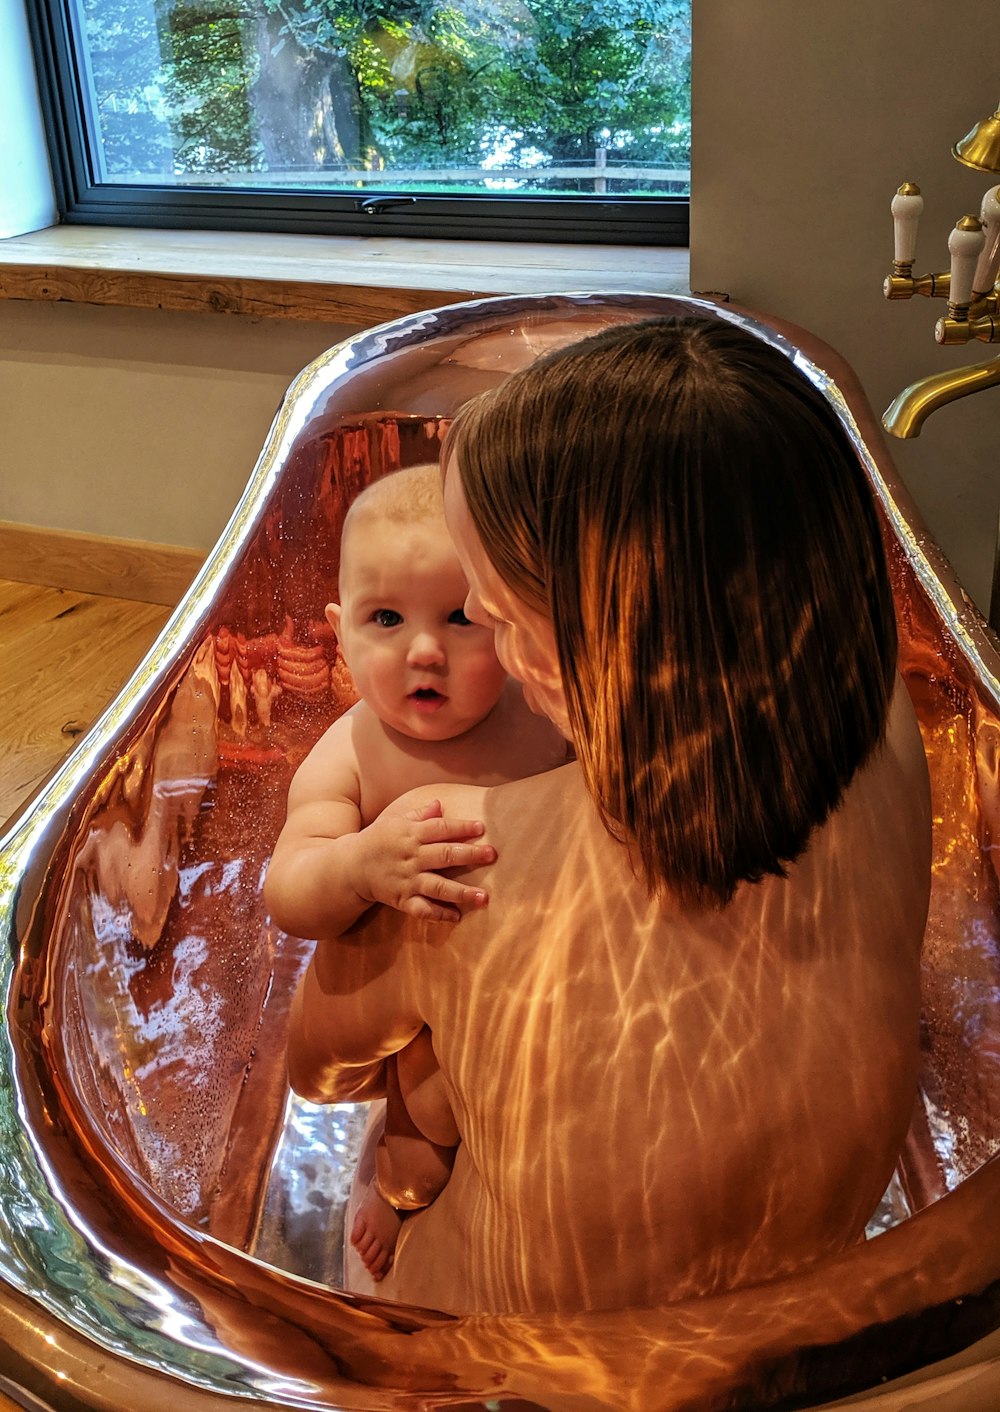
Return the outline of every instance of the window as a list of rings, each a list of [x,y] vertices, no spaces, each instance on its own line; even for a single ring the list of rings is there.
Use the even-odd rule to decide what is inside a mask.
[[[690,140],[690,0],[353,0],[28,0],[61,210],[73,222],[414,236],[652,244],[687,244]]]

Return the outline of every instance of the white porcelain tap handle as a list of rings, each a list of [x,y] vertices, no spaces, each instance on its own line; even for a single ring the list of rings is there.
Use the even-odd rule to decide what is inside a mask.
[[[991,292],[1000,269],[1000,184],[988,190],[984,195],[980,216],[984,227],[985,239],[984,246],[979,256],[973,280],[974,294],[983,295]]]
[[[948,247],[951,254],[951,273],[949,297],[949,304],[966,306],[972,301],[973,279],[978,259],[984,245],[985,238],[981,223],[976,217],[966,216],[959,221],[949,236]]]
[[[891,207],[894,223],[894,259],[896,263],[912,263],[915,258],[918,222],[924,206],[924,202],[918,186],[913,183],[904,183],[899,188],[892,200]]]

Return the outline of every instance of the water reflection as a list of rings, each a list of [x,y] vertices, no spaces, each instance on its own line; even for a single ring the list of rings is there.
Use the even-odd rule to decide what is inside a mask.
[[[918,707],[931,766],[936,821],[934,879],[925,963],[921,1095],[901,1165],[878,1218],[887,1233],[804,1274],[750,1292],[625,1313],[453,1318],[336,1294],[310,1282],[337,1279],[339,1203],[362,1114],[289,1105],[284,1067],[284,1019],[306,952],[271,926],[258,893],[292,771],[329,720],[352,696],[334,658],[321,612],[336,578],[340,523],[347,501],[372,475],[434,457],[444,421],[464,398],[548,348],[612,321],[677,310],[677,300],[585,297],[503,301],[412,319],[335,350],[307,372],[280,414],[249,496],[198,585],[122,698],[2,849],[0,884],[8,1026],[0,1035],[0,1321],[12,1378],[56,1404],[176,1409],[180,1376],[185,1407],[225,1406],[234,1392],[286,1404],[363,1408],[525,1406],[577,1409],[805,1406],[926,1363],[998,1325],[1000,1171],[983,1161],[997,1148],[1000,1044],[997,875],[998,708],[994,646],[932,549],[909,529],[890,470],[881,494],[890,534],[907,684]],[[562,979],[528,1022],[558,1030],[582,1023]],[[714,1022],[714,999],[693,986],[677,1000],[679,1025]],[[627,997],[631,962],[616,949],[607,956],[611,982]],[[581,1196],[567,1167],[550,1211]],[[722,1025],[710,1042],[715,1071],[725,1072]],[[517,1152],[511,1149],[507,1180],[515,1200]],[[609,1143],[619,1118],[609,1103]]]
[[[274,1154],[253,1252],[263,1260],[328,1285],[344,1285],[345,1216],[354,1172],[366,1127],[368,1104],[315,1105],[289,1093],[281,1135]]]

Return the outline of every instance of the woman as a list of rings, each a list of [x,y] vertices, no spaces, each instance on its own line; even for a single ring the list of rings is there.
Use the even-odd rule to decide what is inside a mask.
[[[876,510],[855,453],[827,402],[778,351],[722,320],[660,320],[615,328],[543,359],[461,410],[444,450],[446,515],[470,588],[466,615],[493,624],[500,661],[576,746],[576,763],[495,789],[435,789],[446,815],[482,819],[498,860],[469,877],[489,891],[490,904],[447,930],[377,910],[343,939],[320,944],[294,1008],[289,1056],[294,1088],[317,1101],[379,1093],[382,1061],[429,1025],[462,1140],[451,1181],[432,1207],[406,1222],[384,1294],[453,1311],[563,1311],[645,1305],[763,1281],[855,1242],[888,1181],[913,1108],[917,1059],[918,963],[928,898],[930,829],[926,766],[911,705],[895,675],[895,622]]]

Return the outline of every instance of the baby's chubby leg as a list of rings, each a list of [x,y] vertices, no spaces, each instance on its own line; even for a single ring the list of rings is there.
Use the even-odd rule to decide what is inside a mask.
[[[405,1049],[386,1061],[386,1105],[384,1129],[375,1148],[373,1172],[359,1170],[358,1178],[369,1183],[357,1210],[350,1234],[351,1242],[374,1281],[381,1281],[391,1268],[402,1220],[400,1212],[422,1209],[434,1200],[449,1180],[459,1136],[431,1043],[430,1031],[425,1027]],[[408,1107],[412,1100],[420,1125]],[[442,1143],[436,1140],[440,1135],[450,1140]]]
[[[433,1049],[431,1030],[426,1025],[397,1056],[397,1070],[396,1079],[405,1108],[417,1129],[433,1144],[443,1147],[452,1147],[458,1144],[460,1137],[442,1075]]]
[[[430,1031],[425,1027],[387,1069],[387,1105],[385,1130],[376,1153],[377,1184],[384,1197],[398,1210],[418,1210],[430,1204],[446,1184],[454,1162],[454,1149],[460,1137],[431,1044]]]

